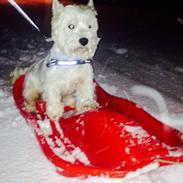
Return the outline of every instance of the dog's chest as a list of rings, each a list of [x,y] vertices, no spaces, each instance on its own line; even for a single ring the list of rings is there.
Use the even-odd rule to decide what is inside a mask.
[[[61,67],[63,66],[58,66],[51,69],[47,72],[47,76],[46,77],[48,82],[53,84],[60,89],[65,93],[74,91],[78,84],[80,84],[86,80],[88,78],[93,78],[93,70],[91,65],[90,64],[86,64],[84,65],[68,66]]]

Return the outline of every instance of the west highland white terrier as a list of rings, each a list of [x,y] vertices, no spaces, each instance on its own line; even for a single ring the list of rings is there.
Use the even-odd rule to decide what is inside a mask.
[[[76,107],[76,111],[80,112],[95,108],[97,105],[95,91],[95,85],[93,81],[93,69],[90,61],[94,55],[99,41],[97,34],[98,24],[96,16],[97,14],[92,0],[90,0],[86,6],[82,5],[70,5],[64,6],[57,0],[53,0],[52,7],[53,14],[52,19],[52,39],[54,43],[47,58],[33,65],[28,70],[25,77],[23,93],[26,103],[26,108],[30,111],[34,113],[36,100],[41,96],[46,102],[46,112],[49,117],[54,120],[58,120],[63,114],[64,110],[64,106]]]

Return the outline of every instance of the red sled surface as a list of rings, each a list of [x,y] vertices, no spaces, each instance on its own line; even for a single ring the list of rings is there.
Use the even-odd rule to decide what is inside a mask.
[[[45,114],[45,104],[42,100],[37,102],[37,113],[36,115],[26,111],[24,105],[24,99],[22,95],[24,76],[20,76],[16,81],[13,88],[13,95],[17,107],[30,126],[33,128],[38,141],[43,152],[46,156],[55,166],[57,171],[64,176],[75,177],[82,176],[86,177],[91,176],[103,176],[119,178],[127,176],[127,174],[137,171],[142,173],[161,166],[183,162],[183,137],[182,133],[162,123],[154,118],[134,103],[128,100],[120,98],[110,95],[97,85],[96,89],[98,102],[100,106],[98,109],[80,114],[74,114],[74,110],[66,109],[63,117],[57,122],[51,121]]]

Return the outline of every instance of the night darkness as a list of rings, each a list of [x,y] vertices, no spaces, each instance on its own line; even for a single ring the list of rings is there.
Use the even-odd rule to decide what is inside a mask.
[[[95,59],[105,65],[105,60],[111,56],[109,51],[105,53],[106,49],[115,46],[129,49],[128,50],[127,66],[124,62],[120,62],[121,66],[119,67],[128,69],[129,64],[136,65],[141,63],[147,65],[152,68],[154,68],[158,65],[162,70],[162,72],[171,72],[176,78],[171,83],[177,82],[177,91],[169,95],[176,95],[176,98],[180,99],[183,92],[183,73],[181,69],[183,66],[183,11],[180,1],[167,1],[126,0],[97,0],[95,2],[98,13],[99,23],[100,27],[99,31],[99,35],[102,39],[97,53]],[[49,50],[52,44],[45,42],[43,37],[29,24],[18,14],[14,8],[9,5],[4,5],[0,4],[0,42],[1,40],[0,50],[9,49],[8,55],[0,51],[1,58],[12,58],[16,60],[21,57],[20,50],[23,52],[25,46],[23,40],[23,35],[27,39],[34,39],[39,42],[38,47],[42,45],[45,52]],[[43,34],[44,34],[48,37],[50,36],[51,4],[33,5],[20,5],[40,28]],[[17,63],[13,62],[5,68],[4,65],[5,61],[1,60],[1,76],[7,78],[10,71],[14,68]],[[166,93],[168,93],[153,81],[144,82],[144,77],[139,77],[135,76],[131,79],[136,79],[145,84],[153,86]],[[22,66],[27,66],[31,62],[22,62]],[[75,1],[76,2],[86,4],[86,0]],[[16,37],[18,41],[13,41]],[[115,71],[123,74],[121,71]],[[13,35],[9,33],[13,31]],[[18,50],[14,49],[16,46]],[[119,58],[122,60],[125,58]],[[137,69],[136,72],[140,72]],[[148,79],[149,75],[146,76]]]

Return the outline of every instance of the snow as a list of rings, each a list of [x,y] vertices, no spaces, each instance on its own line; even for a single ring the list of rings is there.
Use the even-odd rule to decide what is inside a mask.
[[[43,120],[38,121],[38,123],[42,132],[43,132],[45,136],[51,135],[52,133],[51,124],[50,126],[50,122],[47,118],[45,119],[42,121]]]
[[[1,86],[0,95],[0,133],[0,147],[1,145],[0,154],[0,178],[3,183],[31,183],[36,182],[43,183],[50,183],[48,182],[58,183],[62,182],[63,183],[98,183],[102,182],[113,183],[151,183],[155,183],[156,180],[168,183],[181,183],[182,181],[183,165],[174,165],[157,169],[148,173],[138,176],[137,175],[143,171],[139,170],[134,174],[132,173],[126,176],[130,180],[120,179],[98,178],[91,177],[87,179],[71,178],[66,178],[61,176],[57,174],[54,167],[50,163],[44,156],[39,147],[34,136],[34,134],[30,127],[28,126],[15,107],[13,99],[11,93],[5,89],[3,91]],[[51,133],[48,129],[48,125],[45,120],[42,125],[42,126],[46,133]],[[144,171],[155,169],[154,165],[143,170]],[[73,153],[77,156],[79,151],[77,148]],[[107,87],[110,91],[111,86]],[[130,131],[135,129],[128,128]],[[132,178],[133,176],[137,176],[136,178]]]
[[[111,47],[111,51],[112,51],[117,54],[122,55],[124,55],[129,51],[125,48],[115,48],[115,46],[113,47]]]
[[[124,177],[126,178],[132,178],[144,173],[157,169],[159,165],[158,163],[152,163],[142,168],[135,171],[136,172],[129,173]]]
[[[161,113],[160,120],[162,121],[166,121],[166,124],[172,125],[170,123],[169,115],[166,103],[162,95],[156,90],[150,87],[138,85],[131,87],[131,90],[134,95],[145,96],[146,96],[153,99],[156,103],[159,110],[160,115]]]
[[[77,160],[81,162],[85,165],[89,165],[90,163],[88,159],[84,153],[83,153],[79,147],[76,147],[72,144],[71,143],[68,138],[65,138],[64,137],[62,130],[58,124],[59,123],[55,122],[57,124],[55,125],[60,134],[60,135],[64,141],[64,143],[62,141],[58,138],[54,137],[56,138],[56,140],[51,138],[50,135],[52,135],[53,131],[52,133],[51,123],[50,120],[46,119],[42,120],[44,121],[38,121],[39,127],[40,128],[35,127],[36,132],[40,135],[44,135],[47,145],[48,143],[50,147],[55,154],[62,159],[72,163],[75,163],[76,161]],[[73,150],[70,152],[67,151],[65,145],[63,144],[65,143],[70,144],[70,148],[72,145]]]
[[[125,125],[125,130],[126,130],[132,134],[133,136],[138,138],[139,139],[143,138],[144,137],[149,136],[147,132],[141,127],[139,126],[135,126]]]

